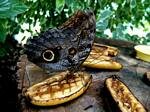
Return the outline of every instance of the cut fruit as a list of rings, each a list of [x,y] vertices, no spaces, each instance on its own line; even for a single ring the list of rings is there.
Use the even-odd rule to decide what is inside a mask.
[[[69,74],[68,70],[67,72],[62,72],[53,76],[46,80],[32,86],[28,88],[26,92],[25,91],[25,95],[30,102],[35,105],[42,106],[51,106],[61,104],[69,101],[74,99],[78,97],[86,91],[90,84],[92,80],[92,76],[84,72],[77,72],[73,74]]]
[[[147,62],[150,62],[150,46],[146,45],[138,45],[133,48],[136,50],[136,58],[140,59]]]
[[[117,76],[112,76],[114,77],[107,78],[105,81],[105,88],[109,94],[112,98],[113,102],[115,102],[116,106],[117,104],[118,110],[117,112],[147,112],[143,105],[139,101],[129,89],[122,81],[117,78]]]
[[[90,54],[87,59],[86,59],[82,65],[86,67],[98,69],[104,69],[115,70],[119,70],[123,67],[121,63],[120,65],[120,63],[113,60],[112,57],[116,56],[118,54],[119,50],[117,48],[101,44],[94,43],[93,47],[92,48],[92,52],[91,50]]]
[[[87,59],[83,64],[83,66],[91,68],[99,69],[103,69],[116,70],[120,70],[123,66],[119,63],[115,61],[111,60],[107,60],[95,59]]]
[[[112,56],[116,56],[119,52],[119,50],[115,47],[110,46],[102,44],[96,43],[95,42],[92,48],[92,52],[91,50],[90,54],[93,53],[97,53],[95,54],[99,53],[99,55]]]

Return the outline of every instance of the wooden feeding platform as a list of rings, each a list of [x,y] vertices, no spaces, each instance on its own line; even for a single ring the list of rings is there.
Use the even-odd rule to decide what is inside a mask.
[[[115,59],[123,65],[122,69],[118,71],[107,70],[103,70],[85,69],[88,73],[92,75],[93,77],[92,83],[86,92],[78,98],[63,104],[57,106],[49,107],[43,107],[35,106],[29,103],[24,96],[24,91],[30,86],[44,80],[45,79],[49,77],[50,77],[50,75],[32,63],[27,60],[26,56],[22,56],[18,65],[21,68],[18,70],[18,74],[20,79],[19,84],[19,88],[22,92],[19,96],[19,100],[21,107],[21,111],[24,112],[108,112],[108,111],[112,112],[111,108],[111,104],[105,102],[102,93],[103,92],[104,80],[108,77],[115,74],[119,76],[125,83],[140,102],[150,111],[150,86],[149,86],[142,81],[143,74],[148,71],[150,71],[150,63],[139,60],[135,58],[135,53],[134,48],[135,44],[128,42],[119,40],[101,39],[96,39],[95,42],[99,43],[113,46],[117,47],[120,51],[118,55]]]

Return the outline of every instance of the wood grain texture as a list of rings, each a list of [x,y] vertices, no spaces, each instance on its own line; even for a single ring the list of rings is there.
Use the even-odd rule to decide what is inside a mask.
[[[20,78],[19,85],[20,90],[22,90],[22,94],[18,96],[20,96],[20,101],[22,112],[108,112],[108,110],[112,112],[111,108],[111,104],[107,103],[109,102],[104,99],[103,92],[104,80],[108,77],[115,74],[119,76],[126,84],[133,93],[146,108],[150,111],[150,86],[146,85],[142,80],[143,74],[148,71],[150,71],[150,63],[145,62],[137,59],[134,56],[134,52],[133,48],[134,44],[122,41],[121,42],[122,43],[117,46],[117,45],[120,41],[116,41],[104,39],[96,39],[96,42],[103,43],[109,45],[115,46],[116,47],[121,51],[118,56],[114,59],[118,61],[123,64],[123,69],[119,70],[121,71],[100,70],[89,69],[85,69],[88,73],[92,74],[93,78],[93,82],[92,83],[86,92],[78,98],[74,100],[61,105],[50,107],[39,107],[32,105],[28,102],[25,99],[23,94],[26,89],[30,86],[43,80],[51,76],[49,74],[44,71],[28,61],[25,56],[21,58],[20,67],[18,74]],[[105,109],[106,106],[111,109]]]

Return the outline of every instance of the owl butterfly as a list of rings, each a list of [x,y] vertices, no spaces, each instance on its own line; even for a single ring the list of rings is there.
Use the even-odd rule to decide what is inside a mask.
[[[49,29],[43,33],[42,33],[37,37],[39,38],[28,39],[28,40],[25,46],[25,53],[26,53],[29,60],[37,65],[42,68],[50,71],[54,71],[73,70],[77,70],[80,66],[85,60],[89,54],[94,40],[95,34],[95,26],[96,26],[94,13],[90,10],[85,10],[87,11],[78,11],[63,24],[59,27],[57,28]]]

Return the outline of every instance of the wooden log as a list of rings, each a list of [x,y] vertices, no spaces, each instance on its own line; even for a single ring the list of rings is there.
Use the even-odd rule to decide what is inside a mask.
[[[135,58],[134,55],[130,55],[135,53],[133,48],[135,44],[122,41],[121,42],[116,40],[102,39],[97,39],[94,41],[102,44],[111,45],[116,47],[121,51],[115,59],[121,63],[123,64],[123,69],[119,71],[103,70],[85,69],[88,73],[92,74],[93,78],[92,84],[91,85],[87,91],[82,95],[76,99],[74,100],[58,106],[48,107],[40,107],[32,105],[28,102],[27,102],[25,97],[24,96],[24,92],[28,87],[45,79],[49,77],[50,77],[50,75],[35,65],[29,62],[28,61],[26,57],[22,57],[21,62],[25,64],[20,64],[20,71],[22,72],[18,72],[18,74],[20,78],[20,82],[19,86],[21,91],[22,89],[22,93],[20,96],[20,101],[22,112],[74,112],[109,112],[105,109],[106,105],[108,108],[112,105],[108,103],[110,102],[105,102],[103,98],[104,97],[102,94],[104,84],[104,80],[108,77],[115,74],[119,76],[127,85],[142,104],[150,111],[150,86],[146,85],[142,80],[142,77],[144,73],[150,70],[150,63],[144,62]],[[113,110],[109,110],[110,112]]]

